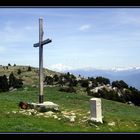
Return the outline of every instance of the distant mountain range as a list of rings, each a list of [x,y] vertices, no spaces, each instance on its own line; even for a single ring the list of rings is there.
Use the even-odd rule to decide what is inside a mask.
[[[120,69],[104,70],[91,68],[81,69],[73,70],[69,70],[69,72],[75,75],[79,75],[80,74],[81,76],[88,77],[93,77],[102,76],[110,79],[111,82],[117,80],[122,80],[126,82],[129,86],[132,86],[140,90],[140,68],[138,67],[132,67],[134,68],[124,69]]]

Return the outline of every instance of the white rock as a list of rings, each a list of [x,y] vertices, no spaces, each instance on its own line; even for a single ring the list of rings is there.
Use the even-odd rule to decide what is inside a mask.
[[[47,111],[49,112],[45,112],[44,115],[47,116],[51,116],[55,113],[51,111]]]
[[[87,114],[90,114],[90,111],[88,111]]]
[[[70,116],[70,122],[75,122],[75,116]]]
[[[109,122],[108,125],[111,126],[115,126],[115,122]]]
[[[89,117],[84,116],[83,119],[87,119]]]
[[[69,119],[69,116],[67,115],[63,115],[65,119],[66,118]]]
[[[43,113],[39,113],[35,116],[43,116]]]
[[[54,119],[58,119],[57,115],[53,115]]]
[[[71,113],[72,116],[75,116],[75,113]]]

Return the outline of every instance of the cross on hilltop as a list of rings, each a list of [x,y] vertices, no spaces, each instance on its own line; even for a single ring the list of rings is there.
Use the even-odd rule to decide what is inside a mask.
[[[33,45],[33,47],[39,47],[39,103],[43,103],[44,102],[43,87],[44,83],[43,85],[43,45],[47,44],[53,41],[51,39],[47,39],[43,41],[43,33],[44,35],[43,28],[43,19],[41,18],[39,18],[39,42]]]

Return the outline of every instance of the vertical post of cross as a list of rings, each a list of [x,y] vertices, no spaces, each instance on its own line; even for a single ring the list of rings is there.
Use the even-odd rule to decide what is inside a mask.
[[[43,19],[41,18],[39,18],[39,103],[43,103],[44,99],[43,90],[43,47],[42,43],[43,39]]]
[[[34,44],[33,47],[39,47],[39,103],[43,103],[44,102],[43,87],[44,87],[43,80],[43,45],[47,44],[52,42],[52,40],[48,38],[49,39],[43,40],[43,33],[44,35],[43,28],[43,19],[41,18],[39,18],[39,42]]]

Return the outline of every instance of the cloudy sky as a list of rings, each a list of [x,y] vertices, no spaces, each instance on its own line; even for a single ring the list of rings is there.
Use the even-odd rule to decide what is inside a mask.
[[[33,44],[38,42],[39,38],[38,31],[38,21],[39,17],[43,17],[44,21],[44,39],[51,38],[53,42],[44,46],[44,67],[60,71],[66,69],[74,69],[91,67],[96,68],[105,69],[109,69],[122,67],[126,68],[133,67],[140,67],[140,8],[0,8],[0,65],[7,65],[8,63],[20,65],[29,65],[33,66],[38,67],[38,55],[39,51],[38,48],[34,48]]]

